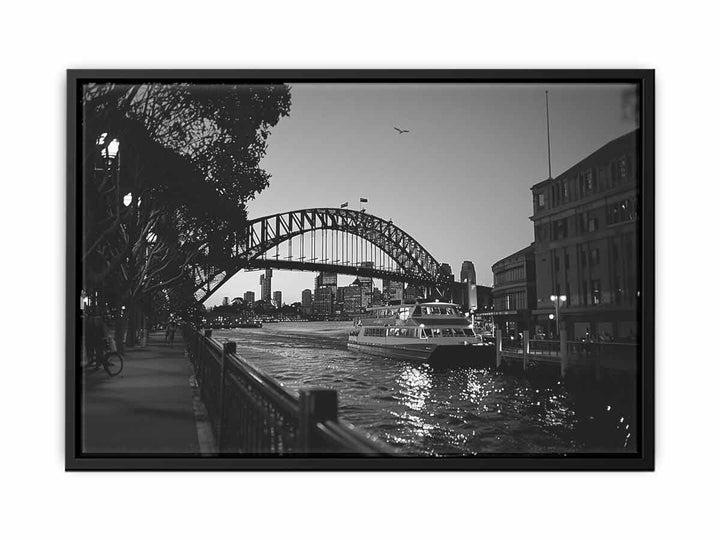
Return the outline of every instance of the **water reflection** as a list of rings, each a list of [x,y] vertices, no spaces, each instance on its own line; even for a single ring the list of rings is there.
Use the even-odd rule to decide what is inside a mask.
[[[429,366],[424,364],[419,366],[405,365],[398,377],[397,382],[400,387],[400,402],[408,408],[417,411],[421,411],[424,407],[430,395],[430,390],[432,386],[432,381],[429,372]]]
[[[369,356],[346,350],[346,330],[334,323],[279,324],[265,328],[214,332],[214,338],[236,340],[240,354],[294,392],[304,386],[325,386],[338,390],[341,417],[410,455],[425,454],[457,455],[518,452],[633,451],[635,443],[634,411],[628,399],[599,399],[590,392],[571,393],[557,380],[538,381],[479,367],[441,368]]]

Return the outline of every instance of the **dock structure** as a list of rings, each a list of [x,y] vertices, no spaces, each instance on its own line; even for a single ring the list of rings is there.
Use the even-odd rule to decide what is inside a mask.
[[[235,342],[222,343],[212,338],[212,329],[198,330],[189,325],[184,325],[183,332],[188,356],[193,367],[201,398],[205,405],[219,454],[309,456],[336,454],[370,457],[393,456],[393,450],[381,442],[338,418],[338,399],[336,390],[323,388],[301,388],[298,395],[292,394],[273,379],[249,363],[238,354]]]
[[[602,378],[603,374],[610,372],[636,374],[639,349],[636,343],[605,341],[572,341],[567,339],[567,331],[560,330],[560,340],[530,339],[528,330],[523,332],[522,339],[508,339],[503,336],[502,330],[496,329],[496,368],[506,364],[521,363],[525,372],[532,366],[558,368],[561,378],[565,378],[569,372],[592,372],[596,380]]]

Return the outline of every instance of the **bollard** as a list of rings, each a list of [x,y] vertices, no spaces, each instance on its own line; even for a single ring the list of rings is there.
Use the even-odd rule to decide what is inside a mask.
[[[228,362],[227,357],[230,354],[235,354],[236,350],[236,343],[232,342],[223,343],[223,349],[221,357],[221,365],[217,407],[218,413],[217,440],[218,450],[222,451],[223,445],[223,429],[225,408],[224,405],[224,394],[226,374]]]
[[[568,361],[567,338],[567,330],[563,329],[560,332],[560,354],[561,374],[561,378],[565,378],[568,368]]]
[[[303,453],[310,453],[322,451],[322,445],[315,432],[315,425],[320,422],[337,421],[337,394],[336,390],[317,388],[307,388],[299,390],[300,414],[298,436],[298,450]]]
[[[523,371],[527,371],[529,350],[530,345],[529,338],[529,331],[524,329],[523,334]]]
[[[496,368],[500,368],[502,360],[502,329],[497,328],[495,333],[496,343]]]

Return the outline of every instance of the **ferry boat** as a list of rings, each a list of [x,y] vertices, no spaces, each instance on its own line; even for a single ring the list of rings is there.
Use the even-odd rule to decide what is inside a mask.
[[[473,363],[488,361],[494,358],[495,348],[474,332],[471,321],[462,314],[457,304],[436,301],[411,304],[402,304],[369,308],[370,312],[366,318],[357,318],[348,338],[348,348],[365,353],[404,360],[449,362],[468,361]]]

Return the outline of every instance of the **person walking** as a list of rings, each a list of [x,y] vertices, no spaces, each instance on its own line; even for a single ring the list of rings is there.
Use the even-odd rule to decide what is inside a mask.
[[[171,316],[167,323],[166,330],[165,342],[167,343],[169,342],[171,347],[173,346],[174,338],[175,333],[177,324],[173,316]]]

